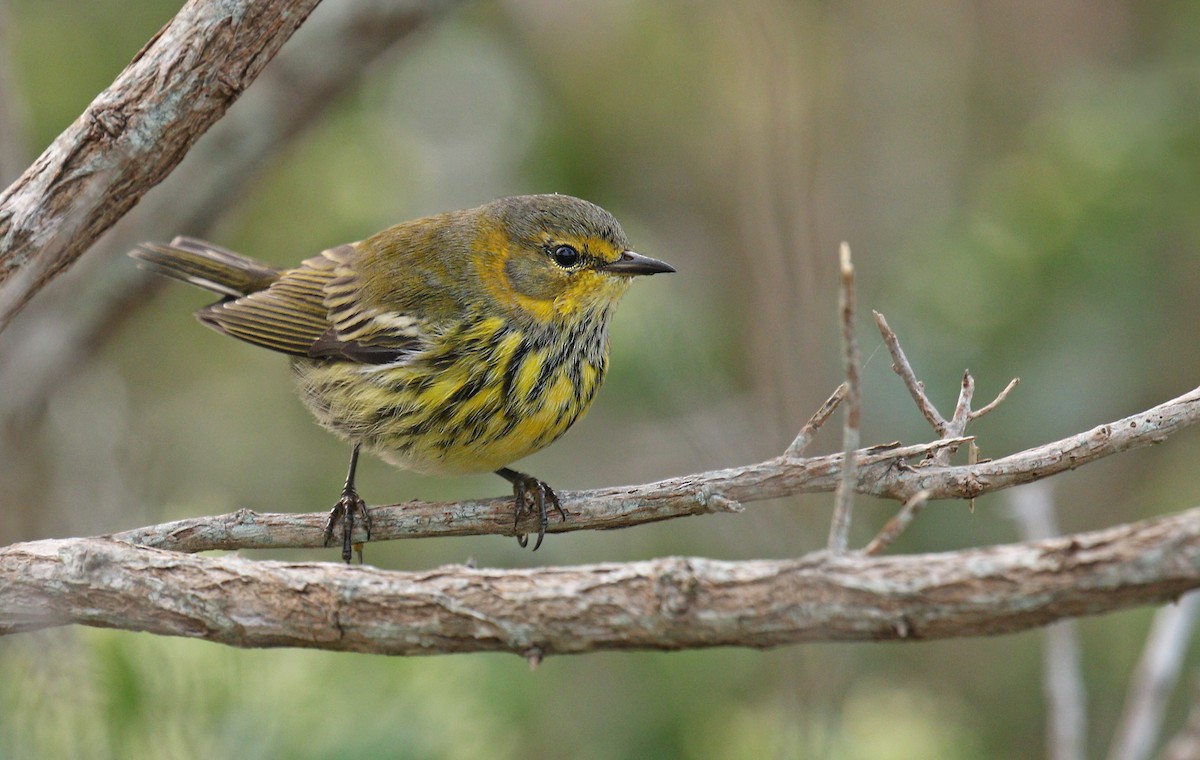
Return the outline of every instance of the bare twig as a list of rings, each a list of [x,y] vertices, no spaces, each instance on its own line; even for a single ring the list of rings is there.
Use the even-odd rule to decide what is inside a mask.
[[[923,384],[916,376],[903,350],[895,333],[888,324],[884,315],[877,311],[872,311],[877,326],[893,359],[892,369],[899,375],[923,415],[933,428],[936,434],[940,436],[946,428],[947,423],[925,393]]]
[[[0,195],[0,285],[22,270],[37,273],[19,283],[19,292],[8,290],[3,301],[10,305],[0,316],[0,330],[37,291],[73,262],[107,229],[171,171],[198,137],[206,131],[249,84],[317,4],[318,0],[190,0],[173,20],[145,46],[122,73],[11,187]],[[69,227],[79,230],[67,238],[62,232]]]
[[[977,411],[971,411],[971,405],[975,389],[975,381],[968,371],[964,372],[956,407],[951,419],[947,420],[940,414],[925,392],[924,384],[917,377],[899,342],[898,338],[881,313],[873,311],[876,324],[893,359],[892,369],[900,376],[922,414],[933,428],[936,434],[942,437],[957,437],[965,434],[968,423],[990,412],[1003,402],[1019,382],[1018,378],[1012,379],[995,399]],[[938,453],[937,465],[947,465],[954,450],[945,450]]]
[[[857,462],[855,453],[859,446],[862,402],[859,353],[855,327],[855,291],[854,272],[849,245],[843,242],[839,251],[840,271],[839,310],[841,317],[841,338],[846,390],[846,406],[843,431],[843,467],[835,494],[833,514],[828,541],[828,550],[836,554],[846,552],[852,516],[856,479]]]
[[[970,418],[971,405],[975,388],[974,379],[968,370],[964,372],[960,387],[960,392],[953,415],[949,424],[950,427],[965,430],[966,424]]]
[[[864,548],[862,553],[868,556],[877,556],[890,547],[909,525],[921,510],[929,502],[929,491],[919,491],[905,502],[895,516],[889,520],[872,541]]]
[[[797,436],[785,452],[785,456],[793,458],[801,457],[809,446],[819,430],[834,412],[845,398],[847,391],[847,384],[842,382],[802,428]]]
[[[1013,378],[999,394],[990,402],[979,409],[970,412],[970,419],[972,420],[980,418],[993,410],[1006,399],[1010,393],[1020,382],[1020,378]]]
[[[139,547],[107,539],[52,539],[0,548],[0,634],[73,623],[200,638],[245,647],[293,646],[397,654],[506,650],[526,657],[534,646],[545,656],[611,649],[674,649],[729,645],[763,647],[814,641],[921,640],[1006,633],[1042,626],[1060,619],[1160,603],[1200,585],[1200,508],[1172,516],[1044,541],[925,555],[882,557],[823,554],[799,559],[733,562],[677,557],[630,563],[500,570],[446,566],[416,574],[329,563],[255,561],[233,555],[197,556]]]
[[[1133,676],[1124,707],[1108,755],[1108,760],[1145,760],[1150,757],[1160,734],[1164,713],[1179,676],[1184,659],[1191,641],[1197,615],[1200,611],[1200,593],[1193,592],[1182,597],[1176,605],[1164,607],[1156,613],[1140,659]]]
[[[1053,760],[1083,760],[1086,756],[1086,696],[1078,631],[1074,620],[1063,620],[1046,627],[1043,654],[1043,688],[1048,706],[1047,725],[1047,757]],[[1049,539],[1059,534],[1050,486],[1043,481],[1010,491],[1011,507],[1022,538],[1028,541]]]

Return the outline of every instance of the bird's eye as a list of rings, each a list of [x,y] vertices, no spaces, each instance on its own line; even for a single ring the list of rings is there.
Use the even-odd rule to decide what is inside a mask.
[[[574,266],[579,262],[580,256],[579,252],[572,246],[563,244],[554,247],[551,252],[551,257],[557,265],[563,268],[570,268]]]

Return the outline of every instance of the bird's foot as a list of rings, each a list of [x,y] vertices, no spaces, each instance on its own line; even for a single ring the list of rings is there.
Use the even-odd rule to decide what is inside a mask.
[[[362,543],[353,543],[352,539],[356,516],[361,518],[361,523],[369,541],[371,530],[371,520],[364,501],[357,493],[352,485],[347,484],[339,500],[330,511],[324,531],[324,545],[329,546],[334,531],[338,523],[342,522],[342,558],[346,563],[350,563],[353,550],[357,552],[359,563],[362,564]]]
[[[542,543],[549,521],[549,507],[558,512],[562,520],[566,522],[566,515],[554,490],[545,482],[532,476],[502,467],[497,473],[512,483],[515,503],[514,528],[519,525],[523,516],[536,512],[539,518],[537,538],[532,550],[536,551]],[[518,533],[517,538],[520,547],[526,547],[528,543],[528,535]]]

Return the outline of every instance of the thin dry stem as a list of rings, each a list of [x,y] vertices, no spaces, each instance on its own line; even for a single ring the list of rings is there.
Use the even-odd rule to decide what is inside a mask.
[[[1000,393],[990,402],[979,409],[970,412],[970,418],[973,420],[981,417],[992,411],[998,406],[1005,401],[1012,390],[1018,385],[1020,381],[1019,377],[1012,379]]]
[[[920,411],[933,428],[936,434],[941,435],[948,424],[925,393],[923,384],[917,377],[903,350],[895,333],[888,324],[883,314],[877,311],[873,311],[874,320],[893,359],[892,369],[902,380]]]
[[[827,548],[835,554],[847,551],[852,516],[857,470],[856,451],[859,447],[862,400],[860,362],[855,326],[855,293],[854,270],[849,246],[843,242],[839,250],[840,270],[839,309],[841,317],[841,334],[843,365],[846,378],[846,406],[843,433],[843,466],[840,479],[835,492],[834,508]]]
[[[930,492],[923,490],[916,493],[905,502],[895,516],[888,521],[876,536],[863,550],[863,554],[869,556],[876,556],[882,553],[893,544],[912,522],[929,500]]]
[[[848,390],[847,385],[844,381],[833,392],[802,428],[797,436],[785,452],[785,456],[795,458],[801,457],[826,421],[830,418],[845,398]]]

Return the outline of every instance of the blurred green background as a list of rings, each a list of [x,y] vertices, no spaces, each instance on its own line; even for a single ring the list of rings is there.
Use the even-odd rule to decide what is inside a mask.
[[[865,378],[864,443],[933,437],[896,378],[869,320],[869,309],[885,312],[936,403],[950,412],[964,367],[975,373],[981,405],[1016,375],[1023,381],[1008,403],[974,427],[984,456],[999,456],[1147,408],[1198,385],[1196,310],[1200,287],[1200,3],[916,1],[862,3],[506,0],[463,5],[381,60],[306,133],[270,161],[209,230],[141,226],[144,239],[196,232],[280,265],[408,218],[522,192],[564,192],[591,199],[617,214],[638,251],[671,261],[680,273],[636,284],[616,319],[611,375],[592,412],[556,445],[520,464],[563,490],[631,483],[761,460],[779,453],[840,379],[835,302],[837,243],[850,241],[858,271]],[[0,639],[0,757],[241,758],[1023,758],[1042,754],[1041,633],[936,643],[802,646],[766,652],[627,653],[551,658],[533,673],[517,656],[473,655],[403,659],[301,651],[240,651],[202,642],[75,628]],[[344,474],[345,448],[312,424],[293,396],[286,360],[202,329],[189,314],[207,299],[189,287],[159,287],[36,407],[4,419],[0,542],[112,532],[154,522],[237,510],[320,511],[334,500]],[[84,109],[179,6],[164,0],[3,0],[3,78],[11,88],[6,138],[34,156]],[[751,505],[745,514],[680,520],[625,531],[552,535],[536,555],[499,536],[370,544],[368,562],[397,570],[460,562],[522,567],[687,554],[731,559],[792,556],[824,545],[830,496]],[[1200,505],[1200,437],[1188,431],[1163,446],[1124,455],[1054,479],[1061,528],[1076,532]],[[1140,610],[1081,621],[1091,756],[1103,756],[1152,612]],[[1007,495],[930,506],[893,551],[937,551],[1017,540]],[[501,495],[507,486],[492,475],[444,480],[399,473],[372,459],[360,467],[360,488],[369,501]],[[860,499],[853,541],[862,546],[896,506]],[[106,273],[133,269],[112,235],[88,254]],[[108,274],[65,288],[74,309],[102,296]],[[160,186],[144,201],[182,207],[197,202],[188,188]],[[1167,715],[1167,734],[1181,724],[1189,698],[1182,687]],[[335,550],[252,555],[336,560]],[[837,425],[830,425],[812,453],[838,449]],[[323,4],[313,16],[345,12],[344,0]],[[44,318],[31,307],[12,328]]]

